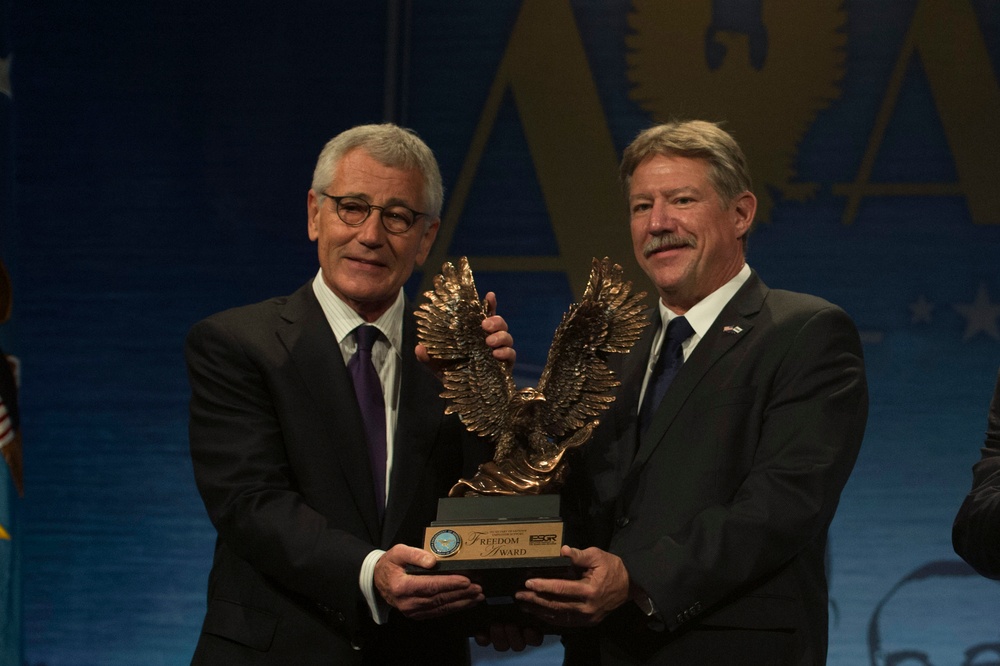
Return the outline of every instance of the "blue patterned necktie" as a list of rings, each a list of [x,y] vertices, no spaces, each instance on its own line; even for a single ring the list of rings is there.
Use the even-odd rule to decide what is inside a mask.
[[[364,426],[375,489],[375,495],[380,521],[384,512],[385,505],[387,450],[385,404],[382,388],[377,372],[372,361],[372,348],[381,335],[380,331],[375,326],[363,325],[353,330],[359,348],[349,361],[347,366],[353,379],[355,392],[364,422]]]
[[[648,382],[639,413],[639,434],[644,433],[648,428],[657,409],[674,377],[683,363],[683,342],[693,335],[694,330],[684,316],[673,318],[669,323],[664,338],[661,344],[661,351]]]

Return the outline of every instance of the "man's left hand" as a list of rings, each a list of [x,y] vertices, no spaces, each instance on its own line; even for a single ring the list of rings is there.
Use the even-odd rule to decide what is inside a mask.
[[[492,348],[494,357],[512,367],[516,360],[516,352],[513,346],[513,338],[508,331],[508,327],[503,317],[496,315],[496,297],[494,292],[488,292],[485,297],[488,315],[482,322],[482,328],[487,334],[485,341],[488,346]],[[442,373],[442,363],[430,357],[424,345],[418,344],[415,349],[417,359],[426,364],[440,377]]]

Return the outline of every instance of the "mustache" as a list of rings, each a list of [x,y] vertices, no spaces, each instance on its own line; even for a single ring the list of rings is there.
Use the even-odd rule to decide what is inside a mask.
[[[652,237],[643,247],[644,256],[648,257],[655,252],[664,248],[668,249],[678,247],[697,247],[696,241],[693,237],[685,236],[674,233],[669,233]]]

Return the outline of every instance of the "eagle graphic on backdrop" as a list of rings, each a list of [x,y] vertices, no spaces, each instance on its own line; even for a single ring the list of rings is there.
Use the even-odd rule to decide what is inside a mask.
[[[769,222],[776,196],[801,201],[814,195],[817,184],[795,182],[798,146],[818,112],[840,96],[846,57],[846,16],[841,0],[635,0],[628,21],[633,33],[626,37],[628,78],[635,85],[629,95],[659,123],[677,119],[701,119],[719,122],[740,142],[749,162],[759,202],[757,217]]]
[[[620,383],[605,361],[607,354],[628,352],[648,322],[643,301],[646,293],[631,294],[632,283],[623,279],[621,265],[594,259],[589,280],[580,303],[572,305],[558,326],[537,388],[516,389],[510,366],[494,358],[480,323],[488,314],[486,302],[480,300],[467,258],[461,257],[457,268],[448,261],[434,280],[434,289],[425,293],[428,300],[417,309],[419,339],[432,358],[442,362],[447,413],[457,413],[466,428],[495,442],[494,460],[481,466],[473,479],[458,481],[450,496],[536,494],[556,491],[565,479],[565,467],[561,464],[564,452],[585,443],[600,421],[596,418],[614,399],[613,391]]]

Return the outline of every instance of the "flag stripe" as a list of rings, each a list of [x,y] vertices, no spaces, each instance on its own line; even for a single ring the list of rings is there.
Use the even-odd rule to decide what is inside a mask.
[[[14,434],[12,422],[2,398],[0,396],[0,450],[8,445],[14,439]]]

